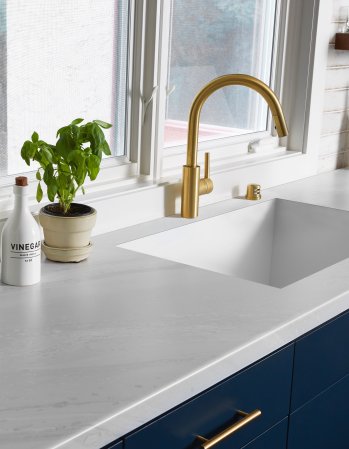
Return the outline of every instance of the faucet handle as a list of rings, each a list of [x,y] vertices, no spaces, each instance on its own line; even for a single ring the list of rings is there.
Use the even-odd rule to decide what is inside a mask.
[[[206,151],[205,155],[204,174],[204,178],[201,178],[199,184],[199,195],[210,194],[213,190],[213,182],[210,178],[210,153]]]
[[[204,179],[208,179],[210,176],[210,154],[209,152],[205,152],[205,156],[204,171]]]

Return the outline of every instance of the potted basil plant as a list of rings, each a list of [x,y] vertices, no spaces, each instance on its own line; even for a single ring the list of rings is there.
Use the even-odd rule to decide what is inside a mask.
[[[39,164],[36,174],[38,182],[36,198],[39,203],[43,197],[42,182],[46,185],[48,198],[52,203],[45,206],[40,210],[39,219],[44,231],[44,241],[42,245],[46,257],[52,260],[63,262],[78,262],[87,258],[91,247],[90,239],[91,231],[96,221],[96,210],[88,205],[75,203],[74,199],[79,189],[84,194],[84,183],[87,177],[93,181],[98,175],[103,154],[107,155],[111,154],[109,146],[105,138],[103,130],[111,127],[112,125],[100,120],[96,120],[82,124],[85,119],[79,118],[58,130],[56,135],[57,141],[55,145],[46,142],[40,139],[37,132],[32,133],[31,140],[25,141],[21,150],[21,156],[29,166],[32,161]]]

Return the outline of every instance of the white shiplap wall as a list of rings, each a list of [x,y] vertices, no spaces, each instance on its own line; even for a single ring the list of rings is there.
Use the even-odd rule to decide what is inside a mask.
[[[328,58],[326,73],[326,80],[324,106],[323,120],[321,128],[321,138],[319,162],[319,172],[327,171],[343,167],[348,165],[349,157],[349,51],[340,51],[334,49],[334,43],[335,33],[339,31],[345,24],[347,16],[347,8],[349,8],[349,0],[333,0],[333,9],[331,23],[331,38],[329,43]]]

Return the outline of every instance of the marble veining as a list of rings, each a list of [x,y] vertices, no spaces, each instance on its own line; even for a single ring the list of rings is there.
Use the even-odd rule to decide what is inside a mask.
[[[44,262],[42,284],[21,288],[0,285],[0,449],[98,449],[299,336],[349,307],[349,259],[345,260],[281,289],[215,273],[118,248],[116,244],[186,223],[181,220],[164,219],[96,237],[94,251],[87,261],[73,265]],[[266,192],[265,199],[277,197],[337,208],[349,211],[349,188],[349,171],[342,170],[289,184]],[[232,200],[202,208],[199,220],[249,205],[244,200]]]

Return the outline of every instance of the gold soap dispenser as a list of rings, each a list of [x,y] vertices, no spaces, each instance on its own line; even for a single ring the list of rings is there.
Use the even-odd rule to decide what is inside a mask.
[[[248,200],[260,200],[261,198],[261,186],[258,184],[249,184],[247,187],[246,197],[244,197]]]

